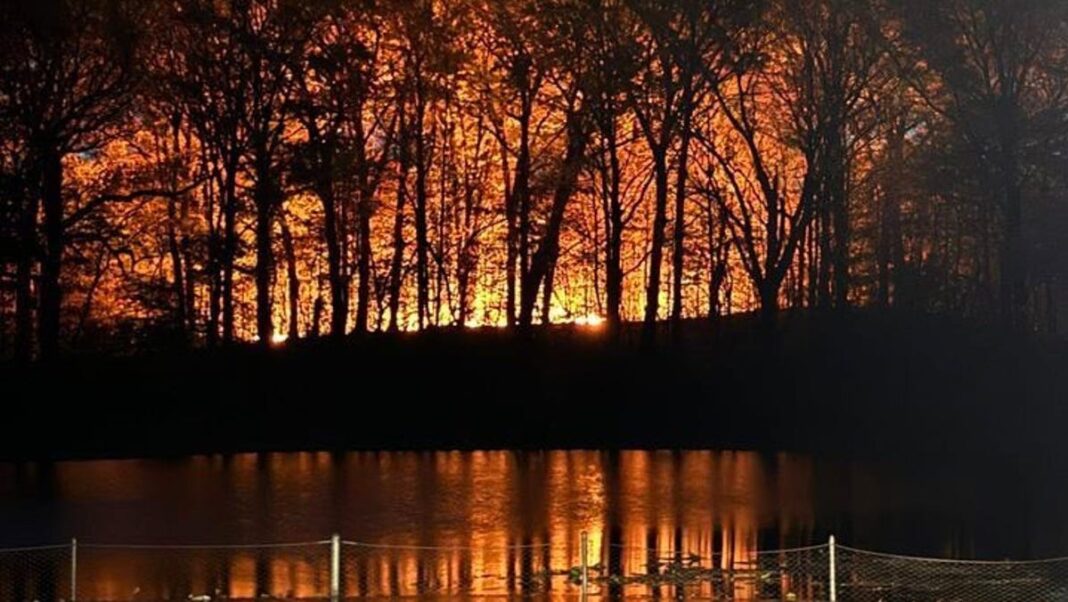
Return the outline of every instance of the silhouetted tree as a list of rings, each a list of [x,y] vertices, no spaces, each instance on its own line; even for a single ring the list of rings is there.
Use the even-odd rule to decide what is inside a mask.
[[[915,88],[933,110],[938,111],[970,147],[977,174],[997,196],[999,301],[1004,322],[1021,328],[1026,322],[1029,283],[1024,227],[1025,213],[1036,179],[1028,149],[1042,148],[1047,153],[1063,131],[1065,106],[1064,58],[1068,41],[1068,6],[1064,2],[985,0],[956,0],[943,3],[902,1],[898,5],[903,26],[898,49],[905,55],[904,62],[912,65],[922,56],[923,67],[914,78]]]
[[[54,357],[59,349],[63,291],[61,273],[70,222],[65,201],[63,160],[70,153],[87,153],[99,147],[115,133],[130,106],[140,73],[139,54],[140,37],[150,3],[115,0],[49,0],[41,2],[8,4],[4,10],[0,61],[0,98],[7,107],[2,112],[13,118],[12,129],[26,147],[25,187],[19,187],[28,192],[22,220],[23,253],[38,245],[26,237],[36,237],[36,201],[40,200],[41,225],[40,268],[38,281],[37,340],[42,358]],[[19,280],[23,302],[29,299],[25,289],[29,285],[24,262],[23,273]],[[29,333],[22,332],[20,347],[24,352]],[[17,324],[25,329],[25,310]]]

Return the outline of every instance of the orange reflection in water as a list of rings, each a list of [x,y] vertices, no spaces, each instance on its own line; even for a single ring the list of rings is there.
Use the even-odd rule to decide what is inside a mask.
[[[814,530],[811,461],[800,457],[736,452],[456,451],[425,453],[306,453],[197,457],[167,466],[171,478],[185,479],[186,488],[161,485],[176,498],[174,512],[183,508],[221,526],[172,541],[235,543],[325,540],[333,531],[360,545],[343,545],[341,590],[352,596],[508,595],[533,592],[551,595],[575,592],[568,584],[568,570],[581,565],[580,537],[587,532],[589,564],[617,575],[644,576],[665,559],[690,559],[702,568],[751,566],[761,548],[761,533],[778,532],[768,548],[810,543]],[[94,549],[88,539],[80,550],[80,600],[184,599],[189,596],[225,594],[229,598],[324,596],[329,592],[329,546],[324,544],[271,548]],[[136,499],[148,487],[167,482],[158,463],[138,460],[82,463],[57,469],[54,479],[60,497],[99,501]],[[614,596],[675,595],[670,586],[636,582],[601,585],[597,591]],[[115,542],[146,542],[128,523],[106,539]],[[741,600],[756,595],[751,582],[733,584],[730,594]],[[720,597],[706,581],[693,593]]]

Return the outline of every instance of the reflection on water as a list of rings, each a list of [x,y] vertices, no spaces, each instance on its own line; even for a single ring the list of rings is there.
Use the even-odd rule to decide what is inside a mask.
[[[84,600],[175,599],[216,591],[233,598],[322,596],[329,591],[329,545],[322,542],[335,532],[351,543],[342,547],[342,588],[352,595],[396,596],[435,593],[498,594],[563,591],[569,570],[580,565],[580,534],[588,532],[590,565],[616,575],[643,575],[685,565],[696,571],[758,566],[764,551],[823,543],[831,531],[852,544],[922,554],[1042,554],[1061,545],[1059,529],[1038,539],[1021,500],[1034,499],[1035,493],[986,474],[825,461],[797,455],[732,452],[495,451],[414,453],[295,453],[197,457],[170,461],[142,460],[0,465],[0,543],[14,545],[79,539],[79,598]],[[613,594],[648,594],[655,586],[638,580],[603,584]],[[112,548],[93,545],[104,544],[235,544],[225,548]],[[68,573],[60,554],[46,581],[63,584]],[[753,584],[740,580],[730,586],[736,599],[754,596]],[[246,544],[307,541],[307,545],[261,548]],[[988,514],[1015,525],[988,527]],[[0,553],[0,571],[15,571]],[[711,581],[699,593],[715,595]]]

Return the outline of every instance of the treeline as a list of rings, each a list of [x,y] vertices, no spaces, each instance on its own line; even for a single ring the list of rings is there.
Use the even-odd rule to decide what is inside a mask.
[[[1068,256],[1063,234],[1068,217],[1068,2],[1059,0],[181,0],[19,0],[0,7],[0,343],[3,355],[50,357],[65,349],[156,343],[201,345],[452,325],[528,326],[537,322],[656,321],[757,310],[771,320],[782,307],[839,309],[860,304],[941,312],[1055,332]]]

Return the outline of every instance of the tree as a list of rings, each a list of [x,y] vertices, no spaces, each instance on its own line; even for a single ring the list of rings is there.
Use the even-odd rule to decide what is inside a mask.
[[[748,29],[739,40],[730,77],[719,85],[711,87],[723,122],[731,133],[726,139],[717,139],[713,133],[705,133],[701,138],[703,146],[719,166],[722,175],[711,184],[719,187],[714,196],[719,203],[744,269],[756,289],[762,315],[766,322],[772,320],[779,310],[781,286],[814,214],[815,180],[811,165],[800,164],[790,150],[777,142],[775,121],[785,113],[781,106],[768,101],[773,95],[776,74],[766,63],[772,50],[773,35],[765,22]]]
[[[220,336],[225,344],[235,340],[235,262],[241,250],[237,227],[241,200],[238,186],[248,142],[244,125],[248,109],[247,90],[251,78],[250,65],[240,57],[239,29],[229,21],[230,11],[241,9],[204,1],[181,4],[167,21],[171,25],[164,30],[166,50],[158,76],[179,105],[186,121],[200,142],[200,161],[206,178],[204,216],[208,231],[208,251],[209,307],[206,340],[212,346]]]
[[[504,211],[506,219],[506,294],[506,320],[509,326],[515,326],[519,312],[517,303],[522,294],[523,276],[530,268],[532,194],[531,187],[535,106],[546,79],[548,64],[535,60],[539,40],[537,36],[537,14],[528,3],[512,0],[493,0],[489,9],[492,33],[484,43],[494,59],[494,66],[501,85],[490,87],[491,97],[497,97],[492,103],[502,105],[499,109],[491,105],[491,120],[501,153],[502,175],[504,182]],[[518,129],[518,140],[511,144],[507,133],[509,119]]]
[[[401,45],[399,51],[403,57],[404,73],[409,89],[412,114],[407,117],[414,148],[412,157],[415,171],[414,207],[418,327],[422,329],[431,319],[430,306],[430,249],[428,215],[429,195],[429,178],[434,151],[435,137],[433,129],[429,126],[428,115],[440,94],[437,78],[452,65],[455,58],[449,46],[448,22],[441,16],[444,9],[432,0],[421,0],[399,7],[396,14],[398,35]]]
[[[606,318],[610,329],[617,331],[622,321],[621,307],[622,303],[624,270],[623,265],[623,237],[625,225],[634,208],[628,210],[623,199],[623,176],[620,153],[625,138],[620,132],[620,121],[625,115],[638,67],[638,32],[640,25],[637,19],[619,3],[605,3],[594,13],[593,34],[594,43],[589,49],[595,65],[590,74],[590,111],[599,144],[593,160],[601,179],[601,209],[604,218],[605,296]]]
[[[903,70],[925,102],[951,124],[972,150],[974,166],[997,193],[999,234],[998,265],[999,293],[1002,321],[1017,328],[1025,326],[1029,284],[1024,233],[1024,214],[1035,175],[1028,166],[1026,148],[1048,147],[1046,141],[1059,135],[1059,128],[1049,129],[1051,115],[1063,115],[1065,110],[1063,63],[1066,50],[1066,28],[1068,9],[1064,2],[988,0],[958,0],[935,4],[905,0],[897,4],[902,34],[893,38],[902,63],[912,65],[922,58],[923,70]]]
[[[357,7],[343,3],[322,15],[295,66],[299,88],[294,110],[307,138],[296,144],[293,168],[298,179],[307,182],[322,204],[324,242],[326,247],[331,306],[331,336],[338,337],[346,333],[349,315],[350,272],[348,259],[352,216],[357,211],[349,193],[354,187],[356,147],[367,142],[358,136],[364,117],[362,113],[374,78],[378,36],[365,31],[374,27],[373,17]],[[366,306],[361,304],[363,320],[362,328],[366,327]],[[363,43],[364,36],[370,37],[370,44]]]
[[[0,95],[8,106],[4,112],[14,117],[14,130],[26,146],[26,190],[39,199],[43,221],[43,243],[40,255],[37,338],[42,358],[52,358],[59,352],[62,297],[61,274],[68,222],[65,212],[63,159],[69,154],[91,152],[114,135],[132,101],[140,74],[141,28],[149,4],[116,0],[50,0],[36,3],[17,3],[7,6],[1,33],[2,63],[0,70]],[[36,235],[34,200],[24,212],[23,236]],[[18,279],[21,287],[29,286],[25,273]],[[26,249],[36,245],[24,239]],[[24,342],[28,336],[25,332],[20,337]],[[18,323],[25,327],[24,316]]]
[[[782,77],[776,80],[776,93],[790,117],[784,132],[803,155],[813,180],[817,231],[818,271],[812,284],[816,305],[844,308],[849,303],[852,230],[850,183],[856,174],[855,157],[857,150],[871,135],[874,128],[871,104],[891,101],[885,79],[890,71],[871,7],[835,0],[814,0],[802,3],[782,3],[776,6],[775,22],[781,23],[776,32],[781,39],[776,45]]]
[[[276,216],[284,201],[280,171],[288,119],[292,114],[296,90],[296,80],[291,68],[305,47],[311,21],[302,9],[303,3],[271,0],[244,5],[242,1],[234,8],[243,11],[230,16],[239,29],[237,37],[241,54],[240,59],[248,63],[250,75],[247,85],[248,111],[244,113],[242,126],[248,138],[247,160],[252,184],[252,200],[255,212],[255,236],[256,264],[254,269],[256,290],[256,330],[261,344],[268,345],[273,338],[273,324],[271,286],[274,264],[272,237]]]
[[[34,293],[32,283],[34,264],[37,254],[37,197],[33,190],[29,189],[26,177],[28,171],[26,141],[18,132],[11,102],[2,102],[0,106],[0,142],[3,150],[0,154],[0,263],[5,269],[5,289],[9,286],[14,290],[13,355],[20,360],[25,361],[33,358],[33,319]],[[14,274],[8,276],[9,265]]]
[[[728,49],[732,26],[725,16],[740,8],[729,4],[692,1],[631,0],[628,4],[644,24],[644,55],[641,59],[640,83],[629,94],[630,103],[646,140],[653,161],[655,201],[644,321],[648,332],[659,316],[662,261],[666,235],[669,188],[669,153],[676,147],[676,171],[673,245],[672,320],[677,323],[682,316],[682,278],[684,249],[686,184],[693,115],[699,102],[703,84],[718,86],[718,76]]]
[[[1068,265],[1061,242],[1068,133],[1068,6],[1036,0],[954,0],[934,5],[913,0],[715,0],[423,0],[384,4],[367,0],[185,0],[173,4],[126,0],[49,0],[3,6],[0,32],[0,347],[24,358],[116,340],[193,344],[272,339],[276,326],[297,335],[326,332],[487,324],[528,328],[535,322],[607,319],[611,331],[640,314],[647,335],[659,320],[760,309],[769,322],[781,307],[905,307],[1007,321],[1018,327],[1055,329]]]
[[[543,232],[531,256],[529,267],[522,274],[518,326],[524,329],[531,327],[538,293],[544,285],[551,291],[552,272],[559,253],[559,243],[566,209],[574,192],[585,160],[591,129],[588,107],[591,63],[582,51],[591,43],[591,20],[586,3],[569,0],[555,0],[534,3],[532,8],[540,15],[537,32],[542,41],[542,48],[553,49],[545,54],[547,76],[556,88],[556,97],[563,115],[563,156],[555,166],[551,183],[552,194]],[[551,295],[545,294],[546,304]]]
[[[351,243],[355,242],[357,288],[355,332],[366,332],[370,310],[372,249],[371,219],[375,209],[374,197],[390,156],[396,115],[383,118],[386,102],[380,101],[383,55],[383,15],[361,2],[324,3],[296,66],[299,89],[295,110],[307,138],[296,144],[295,169],[300,179],[308,182],[323,206],[323,233],[327,251],[328,276],[331,294],[331,334],[338,337],[346,332],[349,313]]]

